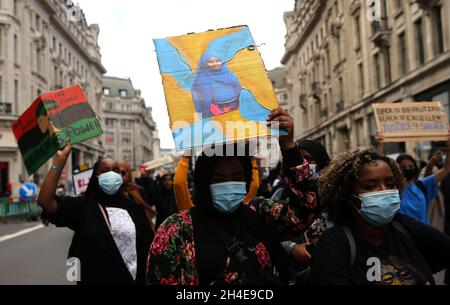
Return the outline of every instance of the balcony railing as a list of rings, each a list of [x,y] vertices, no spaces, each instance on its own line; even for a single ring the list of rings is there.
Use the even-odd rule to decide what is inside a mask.
[[[389,44],[389,38],[391,31],[390,27],[389,29],[388,19],[387,17],[383,17],[378,21],[373,21],[371,24],[372,32],[371,41],[375,43],[376,46],[381,47],[385,46],[385,45]]]

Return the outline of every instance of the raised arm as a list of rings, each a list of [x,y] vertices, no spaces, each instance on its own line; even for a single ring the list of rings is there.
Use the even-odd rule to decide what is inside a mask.
[[[179,211],[187,210],[194,207],[189,190],[188,185],[187,177],[189,162],[189,157],[183,156],[179,162],[175,172],[174,183],[174,189],[176,201]]]
[[[38,198],[38,202],[45,212],[49,214],[53,214],[57,212],[58,208],[58,205],[55,199],[55,196],[58,182],[60,178],[61,173],[70,154],[72,149],[70,142],[69,141],[64,149],[57,152],[57,153],[53,160],[53,165],[45,180],[43,184]]]
[[[318,215],[320,211],[318,203],[315,185],[316,180],[313,176],[308,163],[304,162],[296,145],[293,139],[293,119],[285,110],[279,108],[271,113],[268,121],[278,121],[281,128],[285,129],[289,134],[280,138],[280,145],[283,155],[283,166],[286,177],[287,186],[289,190],[289,203],[285,202],[277,202],[270,199],[258,198],[250,202],[250,207],[258,213],[264,216],[266,220],[275,226],[280,240],[289,240],[301,233],[305,231]]]

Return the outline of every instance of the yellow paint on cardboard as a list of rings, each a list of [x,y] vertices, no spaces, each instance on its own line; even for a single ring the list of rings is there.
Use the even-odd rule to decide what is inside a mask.
[[[178,49],[182,57],[185,61],[191,68],[195,75],[201,56],[206,53],[207,48],[212,41],[223,36],[234,33],[239,31],[244,27],[236,27],[220,30],[201,33],[189,35],[185,35],[176,37],[171,37],[167,39],[176,49]],[[193,39],[192,35],[195,35],[195,39]]]

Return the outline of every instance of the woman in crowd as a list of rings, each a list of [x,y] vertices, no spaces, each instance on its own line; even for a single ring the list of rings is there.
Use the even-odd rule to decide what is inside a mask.
[[[152,192],[149,196],[151,199],[152,203],[154,203],[157,214],[156,219],[156,229],[170,216],[179,212],[176,201],[173,186],[173,176],[169,174],[164,174],[160,180],[161,182],[159,187],[156,191]]]
[[[404,186],[404,178],[398,166],[392,159],[368,150],[366,151],[341,154],[319,177],[319,191],[321,202],[335,226],[324,233],[319,241],[312,260],[312,268],[308,282],[312,284],[335,285],[366,285],[370,284],[399,285],[417,285],[434,284],[433,274],[450,266],[450,238],[429,226],[399,214],[400,206],[400,194]]]
[[[135,201],[138,205],[142,206],[145,210],[148,222],[154,232],[155,229],[154,220],[156,216],[156,212],[152,209],[148,203],[148,198],[144,188],[132,182],[132,170],[129,164],[125,163],[120,163],[120,173],[122,177],[123,181],[122,191],[124,196]]]
[[[315,194],[309,188],[312,174],[307,163],[304,163],[293,140],[293,120],[285,110],[280,108],[273,111],[268,119],[269,122],[278,121],[281,127],[288,131],[288,135],[280,138],[280,144],[283,155],[285,170],[290,182],[291,195],[289,204],[261,198],[256,199],[244,206],[243,201],[249,189],[252,178],[252,166],[250,157],[209,157],[205,154],[198,158],[195,170],[194,182],[196,191],[194,200],[196,207],[168,218],[158,231],[150,250],[148,266],[148,278],[151,284],[180,284],[187,285],[232,284],[236,285],[253,284],[272,284],[290,281],[292,274],[288,255],[282,249],[280,241],[290,239],[302,233],[314,221],[319,209]],[[280,277],[274,276],[274,266],[278,272]]]
[[[52,167],[42,187],[38,200],[44,211],[43,216],[51,223],[59,227],[67,227],[75,232],[69,251],[69,257],[79,258],[81,265],[81,278],[79,284],[85,285],[94,284],[145,284],[145,264],[149,246],[153,238],[153,233],[148,223],[145,213],[144,208],[133,201],[124,197],[120,189],[123,183],[120,173],[119,163],[111,159],[105,159],[96,163],[93,170],[93,174],[84,197],[75,198],[69,197],[55,197],[55,191],[63,168],[71,152],[71,146],[69,142],[64,149],[58,152],[54,159]]]
[[[173,188],[175,193],[176,201],[179,211],[187,210],[194,207],[188,185],[188,169],[189,165],[190,157],[184,155],[179,162],[176,171],[174,179],[174,184]],[[254,158],[252,158],[252,165],[253,169],[252,174],[252,180],[249,191],[244,200],[244,203],[248,203],[252,199],[256,198],[258,190],[260,185],[259,172],[259,168],[257,160]]]

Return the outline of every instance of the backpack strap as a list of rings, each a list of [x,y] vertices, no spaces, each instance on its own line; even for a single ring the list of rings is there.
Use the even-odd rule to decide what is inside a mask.
[[[356,243],[353,235],[349,228],[347,226],[343,226],[342,229],[346,237],[349,244],[350,250],[350,269],[353,269],[356,259]]]
[[[428,198],[428,193],[425,185],[421,180],[417,180],[415,183],[416,186],[422,191],[425,196],[425,199],[427,202]]]

